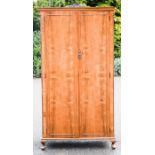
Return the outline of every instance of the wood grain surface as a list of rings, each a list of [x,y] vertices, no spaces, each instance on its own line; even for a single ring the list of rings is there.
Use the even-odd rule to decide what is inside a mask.
[[[40,10],[41,16],[41,29],[42,51],[42,96],[43,102],[42,106],[43,110],[43,139],[61,139],[65,138],[69,139],[72,138],[76,139],[99,138],[114,140],[114,120],[113,75],[113,16],[114,8],[108,7],[106,8],[75,8],[77,9],[69,8],[50,8],[52,9],[45,8]]]

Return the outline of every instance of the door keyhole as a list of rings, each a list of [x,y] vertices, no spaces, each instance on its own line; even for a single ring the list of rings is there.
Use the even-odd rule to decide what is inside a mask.
[[[79,48],[78,53],[78,59],[80,60],[82,57],[82,53]]]

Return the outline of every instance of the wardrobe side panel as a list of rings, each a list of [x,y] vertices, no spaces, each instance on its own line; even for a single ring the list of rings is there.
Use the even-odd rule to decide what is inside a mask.
[[[47,127],[47,113],[46,115],[47,111],[46,98],[46,92],[47,94],[46,87],[47,80],[46,76],[47,72],[46,68],[47,64],[46,63],[46,59],[47,55],[46,54],[45,39],[46,38],[45,33],[45,27],[44,18],[45,14],[44,12],[40,12],[40,17],[41,15],[40,22],[41,38],[41,69],[42,73],[41,73],[42,89],[42,135],[43,139],[45,137],[47,137],[47,131],[46,133],[47,129],[46,131]]]
[[[108,28],[108,32],[109,36],[108,34],[109,48],[108,46],[109,50],[108,52],[109,54],[109,95],[110,113],[109,119],[110,121],[110,127],[109,132],[111,133],[109,133],[111,137],[114,137],[115,136],[114,131],[114,16],[113,18],[114,12],[109,12],[108,14],[109,18],[108,23],[109,27]]]

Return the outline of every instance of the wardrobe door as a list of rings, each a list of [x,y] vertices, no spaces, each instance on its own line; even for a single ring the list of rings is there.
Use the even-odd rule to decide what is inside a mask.
[[[113,36],[112,31],[113,33],[112,24],[113,26],[112,18],[112,14],[107,12],[95,11],[84,11],[86,12],[81,12],[79,16],[80,20],[80,53],[79,51],[80,59],[79,71],[80,73],[79,81],[80,103],[80,137],[113,137],[113,49],[112,44]]]
[[[59,11],[50,11],[46,13],[42,12],[42,20],[41,18],[42,32],[41,36],[42,38],[42,71],[43,93],[43,138],[68,138],[77,137],[79,133],[78,118],[78,98],[77,71],[77,29],[77,25],[76,14],[70,11],[63,11],[57,10]]]

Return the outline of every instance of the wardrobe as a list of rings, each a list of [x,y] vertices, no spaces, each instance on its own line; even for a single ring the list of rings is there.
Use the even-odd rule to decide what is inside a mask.
[[[112,142],[113,147],[115,143],[114,128],[114,28],[114,18],[113,20],[114,11],[114,7],[89,7],[69,8],[44,8],[40,9],[41,21],[41,46],[42,68],[42,136],[41,143],[45,145],[45,142],[49,140],[107,140]]]

